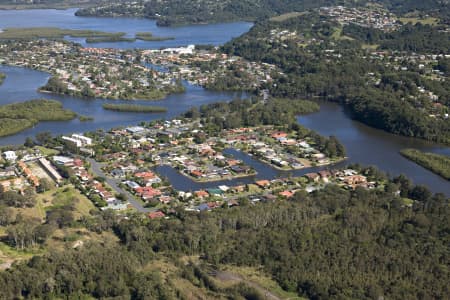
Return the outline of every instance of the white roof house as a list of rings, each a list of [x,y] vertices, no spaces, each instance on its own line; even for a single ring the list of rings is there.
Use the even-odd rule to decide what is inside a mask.
[[[13,151],[5,151],[3,154],[4,158],[9,161],[15,161],[17,158],[17,156],[15,152]]]

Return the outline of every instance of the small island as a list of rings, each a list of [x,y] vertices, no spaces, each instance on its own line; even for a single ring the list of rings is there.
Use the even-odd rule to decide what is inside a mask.
[[[93,37],[90,37],[86,38],[86,43],[95,43],[114,42],[133,42],[136,40],[133,38],[129,38],[125,37],[125,34],[127,33],[121,32],[118,33],[105,36]]]
[[[136,105],[134,104],[106,104],[106,103],[102,105],[103,109],[108,110],[124,112],[129,112],[148,113],[159,113],[166,112],[167,108],[159,106]]]
[[[24,102],[5,105],[0,107],[0,137],[14,134],[31,127],[42,121],[68,121],[74,119],[77,115],[72,111],[64,109],[61,103],[55,100],[39,99]]]
[[[74,38],[87,38],[91,39],[96,38],[110,39],[124,36],[126,34],[121,32],[117,33],[105,32],[93,30],[81,30],[63,29],[55,27],[34,27],[30,28],[5,28],[0,34],[0,40],[19,40],[42,39],[62,39],[67,36]]]
[[[6,75],[2,73],[0,73],[0,85],[1,85],[6,77]]]
[[[402,156],[403,156],[412,161],[440,176],[450,181],[450,158],[449,156],[432,153],[419,151],[414,149],[405,149],[400,152]]]
[[[152,36],[154,35],[150,32],[138,32],[140,33],[136,33],[135,37],[137,40],[148,41],[159,41],[172,40],[175,38],[173,37],[160,37]]]

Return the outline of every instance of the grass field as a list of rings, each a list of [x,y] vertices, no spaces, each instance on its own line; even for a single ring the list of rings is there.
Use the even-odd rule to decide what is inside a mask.
[[[73,186],[69,185],[67,186],[59,187],[41,194],[37,195],[38,204],[41,204],[44,210],[48,210],[53,208],[57,208],[73,204],[74,206],[74,213],[76,220],[83,216],[88,215],[90,210],[95,209],[95,207],[91,201],[87,197],[83,195],[76,189]]]
[[[254,283],[267,290],[279,297],[283,299],[304,299],[299,297],[298,297],[296,293],[293,293],[285,291],[272,279],[269,276],[265,275],[263,271],[252,267],[232,266],[227,265],[223,266],[224,270],[241,276],[244,281],[248,281]]]
[[[40,152],[45,156],[51,156],[58,155],[60,152],[57,150],[51,149],[41,146],[35,146],[35,148],[39,149]]]
[[[425,18],[413,17],[402,17],[398,19],[404,24],[410,23],[414,24],[421,23],[424,25],[431,25],[433,26],[438,24],[439,20],[438,18],[429,17]]]
[[[342,26],[338,27],[337,27],[335,31],[333,33],[331,37],[336,40],[354,40],[354,39],[348,36],[344,35],[342,35],[342,30],[343,30]]]
[[[69,228],[58,229],[47,239],[46,244],[25,250],[17,250],[0,241],[0,270],[9,267],[13,262],[17,261],[30,259],[33,255],[40,255],[45,253],[49,250],[63,250],[67,247],[71,247],[78,241],[97,240],[118,241],[117,237],[113,234],[107,232],[100,234],[93,233],[84,228],[68,227]],[[47,211],[68,205],[72,205],[74,218],[77,220],[83,216],[87,216],[92,209],[96,209],[93,203],[72,186],[67,186],[55,188],[42,194],[38,194],[36,198],[36,206],[29,208],[14,208],[12,212],[16,215],[21,214],[23,219],[28,220],[36,220],[41,223],[45,221]],[[0,226],[0,238],[6,234],[6,227]]]
[[[298,17],[305,14],[304,12],[290,12],[277,16],[273,16],[275,17],[270,18],[270,21],[277,22],[282,22],[292,18]]]

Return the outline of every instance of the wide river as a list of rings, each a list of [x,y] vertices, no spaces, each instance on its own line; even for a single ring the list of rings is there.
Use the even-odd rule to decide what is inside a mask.
[[[150,32],[157,37],[170,37],[174,38],[173,40],[159,41],[146,41],[103,43],[86,44],[85,39],[75,38],[67,38],[70,40],[78,42],[87,47],[112,48],[133,48],[154,49],[184,46],[191,44],[200,44],[221,45],[228,41],[233,37],[237,37],[249,30],[253,24],[248,22],[241,22],[225,23],[206,25],[197,25],[177,27],[160,27],[156,26],[156,21],[152,20],[137,18],[109,18],[87,17],[78,17],[74,15],[76,9],[59,10],[45,9],[40,9],[38,10],[21,10],[17,11],[11,10],[0,11],[0,29],[15,27],[55,27],[69,29],[78,29],[97,30],[105,32],[125,32],[127,37],[133,37],[138,32]]]
[[[339,105],[333,103],[321,102],[320,112],[297,118],[299,123],[324,135],[334,135],[345,145],[349,158],[345,163],[357,162],[366,165],[374,165],[392,175],[405,174],[416,183],[425,185],[435,192],[441,192],[450,197],[450,183],[444,179],[411,162],[399,155],[399,149],[410,148],[450,155],[450,148],[443,146],[414,139],[401,137],[373,129],[351,119]],[[74,16],[74,9],[68,10],[48,10],[0,11],[0,28],[19,27],[50,26],[75,29],[87,29],[109,31],[122,31],[131,36],[136,32],[150,31],[159,36],[174,36],[175,40],[159,42],[109,43],[93,44],[97,47],[134,48],[149,48],[172,47],[194,44],[210,44],[219,45],[247,31],[252,24],[243,22],[222,24],[190,26],[171,28],[161,28],[156,26],[154,21],[142,19],[87,18]],[[61,101],[65,108],[71,109],[79,114],[93,117],[95,121],[83,122],[76,120],[66,122],[45,122],[16,135],[0,138],[0,145],[17,144],[22,143],[27,137],[43,131],[50,131],[55,134],[90,131],[101,128],[106,129],[113,127],[133,125],[143,121],[164,118],[172,118],[192,107],[214,102],[230,100],[234,97],[241,97],[240,93],[224,93],[207,91],[200,87],[188,85],[185,94],[172,95],[161,101],[150,102],[146,101],[137,101],[141,104],[166,106],[168,113],[156,114],[127,113],[102,110],[102,104],[106,102],[126,102],[118,100],[88,100],[70,97],[52,95],[51,98]],[[0,66],[0,72],[8,75],[0,89],[0,104],[13,103],[41,97],[49,98],[49,94],[39,94],[36,89],[45,84],[49,77],[46,73],[16,67]],[[254,178],[204,184],[196,184],[167,167],[159,167],[158,171],[171,179],[176,188],[185,190],[216,186],[220,184],[226,184],[251,182]],[[287,173],[277,171],[242,153],[229,150],[236,156],[255,168],[258,172],[257,178],[273,178],[287,175]],[[292,172],[295,176],[317,169]]]

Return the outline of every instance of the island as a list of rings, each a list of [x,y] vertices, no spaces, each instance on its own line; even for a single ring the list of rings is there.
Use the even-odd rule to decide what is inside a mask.
[[[151,113],[159,113],[166,112],[167,108],[159,106],[135,105],[137,104],[108,104],[106,103],[102,105],[103,109],[124,112],[130,112]]]
[[[42,39],[61,39],[67,36],[75,38],[86,38],[93,39],[98,38],[111,39],[121,37],[126,34],[121,32],[117,33],[105,32],[93,30],[83,30],[63,29],[55,27],[32,27],[28,28],[26,27],[24,28],[7,28],[3,29],[0,33],[0,40],[19,40]]]
[[[0,85],[1,85],[6,77],[6,75],[2,73],[0,73]]]
[[[448,180],[450,180],[450,157],[446,155],[432,153],[424,152],[414,149],[405,149],[400,152],[404,157],[410,160],[435,173]]]
[[[39,99],[0,106],[0,136],[12,135],[35,125],[43,121],[68,121],[76,118],[76,114],[69,110],[64,109],[61,103],[55,100]]]
[[[135,37],[137,40],[148,41],[159,41],[172,40],[175,38],[171,37],[159,37],[155,36],[150,32],[140,32],[136,33]]]

